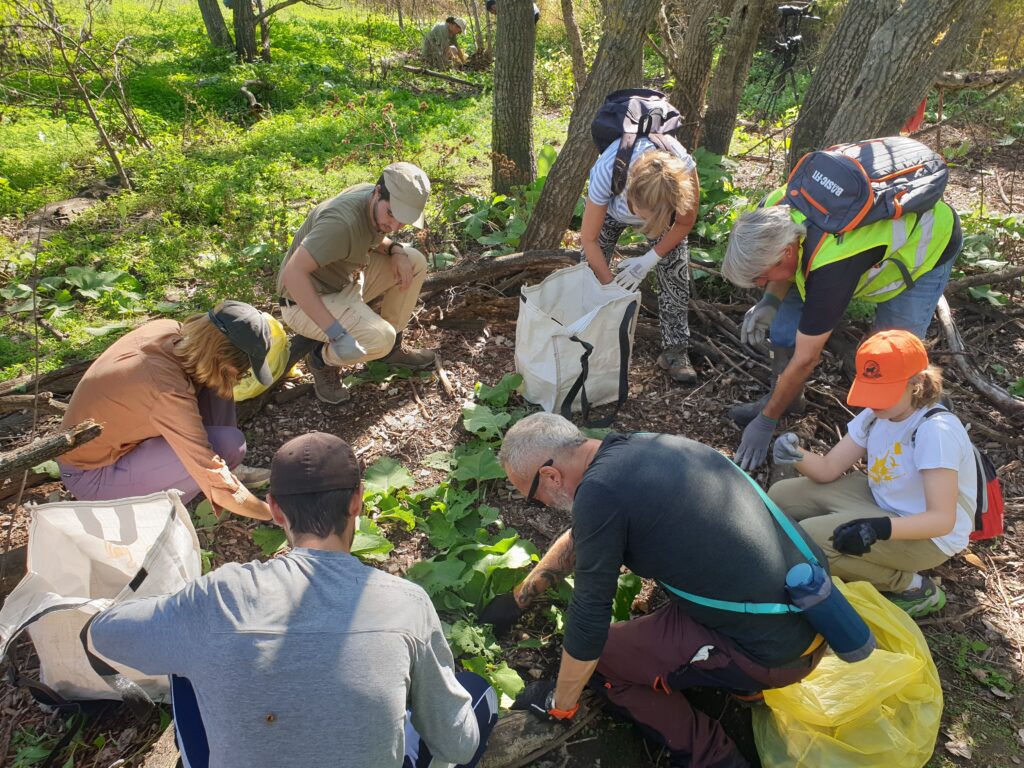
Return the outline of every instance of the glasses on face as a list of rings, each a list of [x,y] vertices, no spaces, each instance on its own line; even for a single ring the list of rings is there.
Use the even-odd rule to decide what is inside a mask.
[[[534,498],[536,492],[537,492],[541,476],[541,469],[554,465],[554,458],[547,460],[537,471],[534,477],[527,495],[526,498],[527,503],[537,506],[543,506],[544,503]]]

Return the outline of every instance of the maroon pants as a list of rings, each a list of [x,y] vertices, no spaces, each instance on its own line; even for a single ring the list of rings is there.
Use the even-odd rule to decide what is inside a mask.
[[[694,709],[680,691],[696,687],[720,688],[740,692],[747,692],[783,686],[799,681],[814,669],[824,652],[824,647],[807,657],[783,668],[768,668],[755,661],[741,651],[731,639],[689,618],[677,604],[672,603],[647,616],[613,624],[593,681],[614,705],[646,730],[654,731],[665,743],[677,761],[685,761],[694,768],[746,768],[748,764],[717,721]]]

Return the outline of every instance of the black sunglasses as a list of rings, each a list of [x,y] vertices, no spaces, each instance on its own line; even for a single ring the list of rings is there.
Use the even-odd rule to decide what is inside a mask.
[[[547,460],[537,471],[534,477],[526,498],[527,503],[537,506],[544,506],[543,502],[535,499],[534,496],[537,491],[541,477],[541,470],[546,467],[551,467],[554,463],[554,458]]]

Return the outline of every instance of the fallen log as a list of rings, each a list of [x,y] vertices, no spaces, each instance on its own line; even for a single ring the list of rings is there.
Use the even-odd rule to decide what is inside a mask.
[[[25,470],[61,455],[80,445],[87,443],[101,434],[103,427],[91,420],[87,420],[70,429],[39,438],[24,446],[0,455],[0,479]]]
[[[62,415],[67,411],[67,404],[53,400],[53,392],[40,392],[38,396],[30,394],[13,394],[0,397],[0,414],[28,410],[37,409],[44,413]]]
[[[172,722],[154,743],[148,752],[143,757],[139,768],[176,768],[180,765],[179,758],[179,753],[176,742],[174,726]]]
[[[1024,69],[1000,69],[980,72],[945,72],[934,83],[935,87],[951,90],[975,88],[984,88],[1002,84],[1021,75]]]
[[[428,292],[476,281],[485,281],[504,276],[523,270],[543,267],[550,268],[574,264],[579,261],[579,251],[567,249],[552,249],[521,252],[472,261],[464,261],[455,267],[431,273],[426,279],[422,291]]]
[[[64,367],[36,377],[28,375],[0,383],[0,396],[15,393],[32,393],[37,387],[41,391],[48,391],[54,394],[63,395],[71,393],[86,370],[91,364],[93,360],[86,360],[70,364]]]
[[[960,291],[977,285],[993,285],[1009,281],[1024,276],[1024,266],[1015,266],[997,270],[971,275],[948,283],[947,290],[952,291]]]
[[[482,89],[480,84],[461,78],[427,69],[426,67],[409,65],[405,64],[400,67],[406,71],[417,74],[425,75],[441,79],[456,84],[468,86],[478,90]]]
[[[1003,389],[993,384],[980,373],[972,361],[952,317],[947,300],[943,295],[939,301],[936,310],[936,314],[944,331],[949,349],[953,354],[956,365],[971,384],[1001,411],[1009,415],[1017,417],[1024,415],[1024,400],[1013,397]]]
[[[521,768],[561,745],[588,725],[598,716],[601,702],[588,691],[581,697],[580,710],[569,723],[551,723],[543,722],[533,715],[524,711],[512,711],[499,719],[488,741],[486,750],[479,764],[479,768]]]

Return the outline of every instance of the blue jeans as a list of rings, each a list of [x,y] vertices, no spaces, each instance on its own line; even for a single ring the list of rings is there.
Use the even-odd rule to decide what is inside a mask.
[[[937,304],[950,278],[955,258],[951,258],[923,275],[916,281],[913,288],[905,290],[894,297],[877,305],[873,327],[874,331],[897,329],[909,331],[924,340]],[[792,348],[796,345],[796,336],[803,309],[803,301],[794,284],[790,289],[781,304],[771,326],[769,335],[773,346]]]

